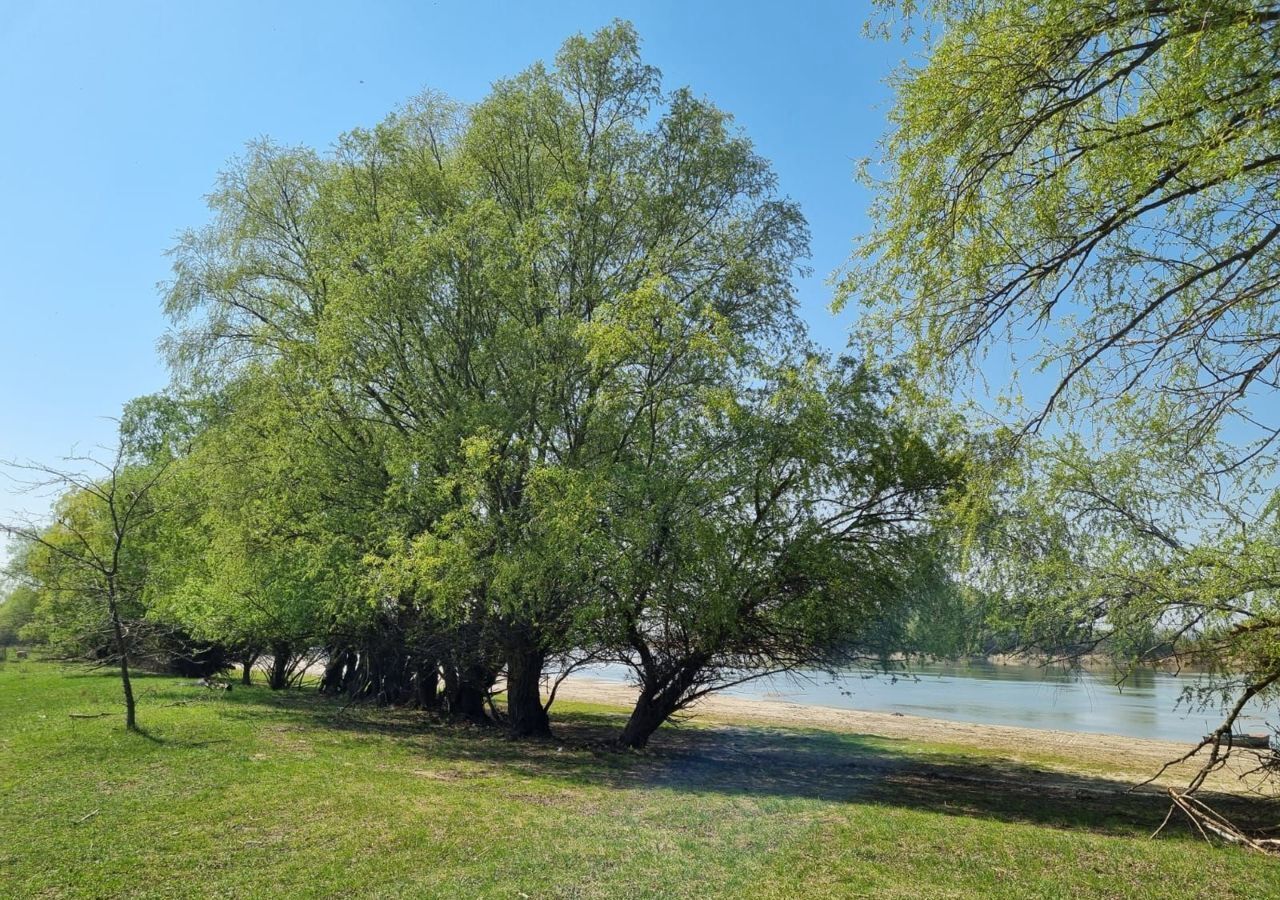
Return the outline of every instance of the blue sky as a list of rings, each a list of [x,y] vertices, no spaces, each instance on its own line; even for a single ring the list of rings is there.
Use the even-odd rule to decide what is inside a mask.
[[[849,323],[828,313],[826,277],[845,260],[853,237],[865,229],[868,197],[853,181],[854,160],[874,152],[889,102],[885,79],[907,50],[902,44],[862,36],[868,6],[858,3],[663,2],[639,3],[531,2],[307,3],[43,3],[0,0],[0,102],[5,130],[0,159],[0,457],[49,461],[112,439],[114,416],[129,398],[163,388],[168,376],[154,345],[165,329],[157,287],[169,274],[166,252],[181,229],[205,222],[204,197],[222,164],[256,136],[326,148],[342,130],[374,123],[422,88],[435,88],[465,102],[482,98],[491,82],[551,56],[565,37],[620,17],[633,21],[643,40],[646,60],[662,69],[666,88],[688,85],[730,112],[775,166],[783,191],[801,203],[813,229],[813,277],[799,285],[803,311],[819,341],[842,347]],[[34,504],[0,481],[0,519]]]

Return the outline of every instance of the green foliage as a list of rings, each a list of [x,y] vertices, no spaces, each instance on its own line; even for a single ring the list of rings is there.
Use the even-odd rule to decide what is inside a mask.
[[[196,637],[234,647],[292,654],[322,644],[339,603],[352,594],[357,551],[341,537],[346,512],[325,494],[334,475],[317,462],[314,445],[296,419],[281,410],[279,398],[267,377],[261,373],[244,377],[219,395],[222,412],[201,430],[165,487],[165,498],[173,511],[159,545],[148,597],[152,614],[183,623]]]
[[[648,443],[633,474],[614,490],[634,492],[611,503],[608,575],[601,588],[607,606],[596,627],[619,630],[606,645],[619,647],[645,683],[664,683],[686,671],[691,681],[679,698],[681,706],[707,690],[748,673],[809,666],[837,665],[861,657],[911,649],[911,622],[952,595],[932,517],[943,501],[958,489],[962,457],[937,434],[928,439],[883,411],[883,390],[865,370],[847,363],[830,367],[813,358],[801,367],[778,367],[753,390],[733,397],[718,395],[702,410],[681,410],[643,440]]]
[[[23,636],[25,627],[33,620],[39,595],[35,589],[25,584],[18,584],[11,589],[0,602],[0,646],[17,644]]]
[[[495,684],[505,674],[508,714],[516,734],[547,733],[540,683],[547,666],[586,657],[628,661],[647,693],[663,695],[630,742],[639,744],[674,710],[740,677],[924,645],[925,624],[956,608],[938,529],[940,510],[961,493],[967,447],[954,421],[886,411],[903,383],[815,351],[796,315],[792,281],[808,248],[807,223],[729,115],[685,88],[665,92],[627,23],[565,42],[552,66],[533,65],[469,108],[426,93],[374,127],[343,134],[330,154],[257,142],[223,174],[209,200],[213,220],[179,239],[166,298],[175,381],[170,391],[131,402],[121,421],[121,453],[110,482],[142,516],[125,547],[107,491],[77,481],[29,564],[43,595],[33,627],[55,642],[83,644],[98,619],[91,585],[71,586],[58,564],[114,535],[117,547],[104,589],[129,625],[165,626],[235,651],[246,666],[262,655],[274,688],[291,682],[313,650],[328,651],[322,689],[399,704],[444,705],[450,713],[484,721]]]
[[[923,66],[900,70],[873,215],[877,226],[859,245],[841,293],[871,306],[867,331],[878,340],[909,342],[919,371],[952,381],[1010,336],[1025,342],[1031,356],[1015,360],[1036,416],[1124,401],[1138,389],[1170,400],[1171,426],[1183,430],[1190,453],[1217,425],[1230,424],[1238,441],[1266,440],[1275,424],[1268,412],[1277,372],[1275,280],[1280,250],[1276,220],[1280,88],[1272,76],[1280,32],[1280,8],[1257,0],[1175,0],[1171,3],[945,0],[920,5],[920,12],[938,27]]]
[[[60,497],[55,505],[54,520],[45,530],[31,536],[21,572],[38,598],[31,617],[21,636],[48,644],[58,652],[77,656],[112,657],[116,652],[109,605],[116,602],[122,621],[139,622],[146,616],[142,596],[150,560],[145,544],[156,535],[152,528],[156,523],[145,487],[153,473],[124,468],[100,482],[83,482]],[[129,540],[120,539],[129,522],[122,523],[117,509],[103,498],[118,494],[122,503],[133,501],[131,519],[137,526],[130,529]]]
[[[698,658],[765,664],[816,658],[848,644],[904,601],[914,572],[933,570],[929,514],[958,471],[928,436],[880,418],[883,394],[863,376],[837,371],[811,349],[795,314],[791,280],[807,250],[808,230],[795,204],[777,195],[774,174],[727,114],[685,89],[664,93],[629,24],[566,41],[551,67],[535,64],[468,109],[427,93],[375,127],[346,133],[330,155],[258,143],[224,175],[211,199],[214,221],[179,244],[166,308],[180,325],[171,349],[189,390],[223,393],[230,417],[196,443],[185,491],[201,494],[200,543],[210,547],[202,571],[174,601],[221,633],[256,622],[259,607],[350,642],[371,631],[441,634],[487,689],[505,658],[509,680],[538,676],[547,657],[576,652],[631,652],[633,634],[675,617],[703,648]],[[440,642],[402,648],[433,669]],[[242,393],[249,382],[269,402],[260,409]]]
[[[961,516],[972,585],[998,631],[1023,644],[1073,654],[1104,648],[1129,660],[1196,662],[1224,675],[1223,687],[1244,698],[1280,683],[1280,556],[1277,538],[1275,391],[1280,378],[1280,251],[1277,202],[1280,89],[1273,65],[1280,42],[1280,8],[1257,0],[1176,0],[1170,3],[939,0],[935,3],[882,4],[891,19],[929,23],[926,62],[899,72],[870,235],[860,242],[842,285],[841,303],[855,298],[869,307],[859,336],[883,352],[902,354],[922,380],[921,396],[982,395],[966,385],[976,367],[1009,353],[1010,382],[990,412],[1013,424],[1013,434],[1000,433],[985,471],[974,468]]]

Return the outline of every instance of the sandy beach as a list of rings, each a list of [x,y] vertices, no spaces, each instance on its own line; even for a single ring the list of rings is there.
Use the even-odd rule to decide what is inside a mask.
[[[1101,767],[1131,777],[1153,775],[1162,765],[1187,753],[1192,747],[1188,744],[1114,735],[970,723],[895,713],[865,711],[713,694],[698,701],[688,712],[698,722],[721,724],[753,724],[822,729],[972,749],[987,754],[994,752],[1005,758],[1052,765],[1056,768],[1096,771]],[[556,698],[628,708],[635,700],[636,689],[631,685],[582,677],[570,677],[561,684]],[[1169,769],[1159,783],[1174,785],[1184,782],[1200,764],[1197,759]],[[1215,787],[1225,790],[1242,790],[1245,786],[1229,771],[1210,779]],[[1256,757],[1244,754],[1234,772],[1256,765]]]

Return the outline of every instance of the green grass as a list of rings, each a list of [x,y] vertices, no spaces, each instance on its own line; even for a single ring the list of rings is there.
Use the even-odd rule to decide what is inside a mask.
[[[758,727],[684,727],[662,731],[649,754],[620,754],[596,748],[619,711],[558,703],[558,742],[520,745],[483,730],[444,726],[416,713],[342,707],[308,692],[274,694],[260,687],[215,695],[175,678],[139,679],[141,736],[124,733],[112,676],[36,662],[8,662],[0,666],[0,891],[4,897],[778,897],[1280,897],[1280,864],[1243,851],[1206,845],[1180,830],[1149,840],[1165,809],[1158,797],[1118,794],[1113,782],[867,736]],[[104,718],[71,719],[71,713],[112,712]]]

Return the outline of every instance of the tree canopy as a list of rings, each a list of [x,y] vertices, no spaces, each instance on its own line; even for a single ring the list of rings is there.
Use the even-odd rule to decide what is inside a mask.
[[[967,396],[1010,437],[976,496],[991,501],[970,505],[970,582],[994,599],[1002,627],[1025,643],[1066,655],[1106,648],[1126,659],[1208,665],[1231,700],[1225,722],[1207,741],[1211,769],[1244,701],[1280,684],[1280,561],[1277,551],[1276,414],[1280,353],[1279,84],[1280,8],[1257,0],[1026,3],[1013,0],[940,2],[883,5],[889,21],[928,26],[926,61],[900,71],[880,169],[868,169],[876,191],[873,231],[860,242],[841,283],[841,297],[867,305],[859,337],[878,352],[904,359],[942,397]],[[991,397],[975,374],[984,368],[1002,388]]]
[[[620,743],[640,747],[669,715],[711,690],[763,673],[829,665],[904,648],[923,612],[952,598],[938,525],[947,501],[961,489],[966,439],[946,416],[908,421],[886,411],[899,380],[817,350],[796,314],[793,281],[808,251],[808,228],[796,204],[778,193],[775,174],[728,114],[686,89],[665,90],[627,23],[567,40],[551,65],[534,64],[470,107],[427,92],[373,127],[346,132],[328,152],[258,141],[225,169],[209,199],[210,221],[180,236],[166,293],[174,383],[166,393],[134,401],[123,418],[120,478],[145,480],[149,524],[120,569],[122,623],[167,625],[250,666],[260,660],[273,688],[296,683],[314,658],[325,659],[321,690],[378,702],[415,704],[481,723],[501,717],[517,736],[549,733],[547,678],[592,660],[632,667],[642,696]],[[99,487],[90,480],[63,498],[63,517],[31,537],[53,547]],[[37,618],[69,627],[37,559]]]
[[[1280,38],[1280,8],[1255,0],[1173,0],[1169,2],[993,2],[962,0],[921,6],[939,31],[922,66],[900,70],[883,163],[884,189],[877,194],[874,231],[861,241],[841,294],[870,304],[872,329],[897,332],[912,339],[925,369],[953,377],[1004,338],[1026,339],[1029,366],[1046,374],[1030,386],[1032,422],[1051,412],[1125,401],[1136,389],[1165,399],[1191,449],[1226,423],[1268,447],[1278,428],[1271,399],[1280,370],[1276,292],[1278,265],[1276,210],[1278,95],[1273,63]]]

